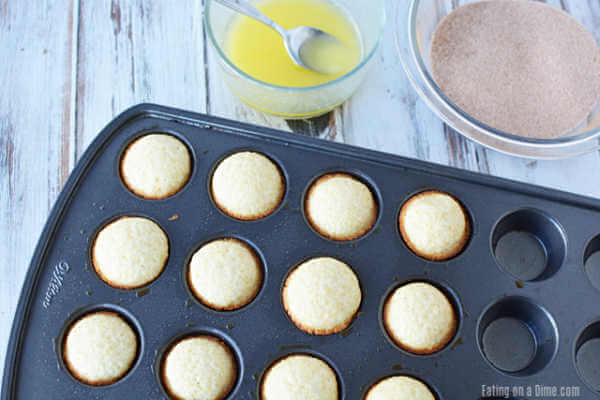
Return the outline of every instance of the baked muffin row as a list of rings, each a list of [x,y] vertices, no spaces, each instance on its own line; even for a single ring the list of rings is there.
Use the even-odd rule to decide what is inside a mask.
[[[181,337],[170,343],[159,359],[158,372],[161,386],[170,397],[177,400],[224,400],[232,393],[239,378],[239,361],[229,344],[212,334],[197,333]],[[139,352],[140,341],[129,322],[115,311],[97,311],[83,316],[73,323],[66,334],[62,348],[65,365],[75,378],[89,385],[99,386],[111,384],[121,379],[132,369]],[[259,382],[260,400],[339,400],[341,396],[339,375],[328,362],[317,355],[309,353],[293,353],[280,358],[266,368]],[[363,400],[432,400],[436,398],[429,386],[414,377],[401,375],[387,377],[374,383],[366,392]]]
[[[315,257],[307,260],[294,267],[284,280],[281,293],[283,307],[292,322],[300,329],[310,334],[328,335],[340,332],[348,327],[357,314],[363,297],[359,279],[351,267],[345,263],[332,257]],[[192,256],[187,267],[187,286],[195,298],[205,306],[218,311],[234,310],[244,307],[255,298],[263,284],[264,276],[264,264],[252,246],[240,239],[230,237],[216,239],[202,245]],[[92,261],[99,276],[109,285],[119,288],[130,288],[144,285],[153,280],[161,273],[168,257],[168,242],[164,233],[153,221],[139,217],[123,217],[107,225],[98,235],[92,248]],[[425,282],[416,282],[400,287],[388,297],[383,313],[383,321],[389,335],[399,347],[416,354],[429,354],[444,348],[453,337],[456,329],[456,312],[445,294],[433,285]]]
[[[263,154],[250,151],[242,151],[227,156],[216,165],[210,180],[210,194],[215,205],[228,216],[245,221],[261,219],[275,212],[282,203],[286,190],[286,179],[278,164]],[[303,204],[305,216],[311,227],[322,236],[334,241],[349,241],[359,239],[373,229],[378,218],[380,205],[376,195],[368,183],[349,173],[335,172],[326,174],[314,180],[306,192]],[[450,194],[432,190],[428,190],[415,195],[403,204],[398,216],[398,229],[406,245],[417,255],[428,260],[439,261],[450,259],[462,251],[470,238],[471,230],[470,218],[463,205]],[[180,191],[190,178],[192,170],[191,153],[180,140],[168,134],[149,134],[136,140],[127,147],[123,154],[120,165],[120,172],[123,182],[135,194],[146,199],[164,199]]]

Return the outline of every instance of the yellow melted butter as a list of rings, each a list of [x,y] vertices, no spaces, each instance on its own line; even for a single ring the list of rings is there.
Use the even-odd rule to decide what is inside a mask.
[[[326,0],[262,0],[252,3],[255,7],[286,29],[304,25],[320,29],[336,37],[342,42],[344,46],[337,46],[328,41],[316,41],[304,55],[308,64],[326,67],[330,74],[319,73],[300,67],[293,63],[286,50],[281,36],[266,25],[242,15],[233,18],[226,43],[226,52],[233,64],[250,76],[261,81],[280,86],[299,87],[315,86],[332,81],[348,72],[358,65],[362,56],[362,48],[360,36],[349,14],[334,4]]]

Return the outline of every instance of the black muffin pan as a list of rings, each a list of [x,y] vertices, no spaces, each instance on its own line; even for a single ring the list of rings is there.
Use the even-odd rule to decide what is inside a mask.
[[[593,199],[264,128],[153,105],[140,105],[121,114],[98,135],[74,170],[53,209],[34,254],[15,317],[7,355],[1,399],[167,399],[159,379],[161,357],[174,339],[203,332],[218,337],[230,345],[239,364],[239,376],[229,399],[257,399],[262,371],[278,358],[291,353],[311,353],[327,361],[338,374],[341,400],[361,400],[370,386],[386,376],[402,374],[421,378],[441,400],[505,397],[505,387],[518,388],[512,398],[600,398],[600,218],[600,201]],[[358,275],[364,296],[358,316],[344,332],[329,336],[311,336],[293,326],[281,304],[281,284],[289,270],[308,257],[325,254],[347,262]],[[112,309],[125,317],[139,335],[141,347],[133,369],[121,380],[106,387],[92,387],[81,383],[69,375],[60,356],[63,333],[73,320],[93,310]],[[122,215],[143,215],[156,221],[168,235],[171,253],[163,273],[151,284],[133,291],[119,290],[106,285],[91,267],[89,250],[97,230]],[[233,236],[252,244],[264,263],[265,281],[257,297],[248,306],[233,312],[215,312],[194,301],[185,282],[186,263],[194,250],[210,239]],[[428,356],[413,355],[398,348],[388,339],[381,322],[382,304],[393,288],[411,281],[427,281],[441,288],[450,298],[459,316],[458,332],[446,348]],[[208,188],[214,166],[225,156],[244,149],[264,153],[279,165],[286,179],[286,192],[281,206],[270,216],[252,223],[235,220],[214,207]],[[431,262],[416,256],[403,242],[396,223],[401,205],[413,195],[429,188],[451,193],[464,205],[472,223],[472,236],[461,254],[445,262]],[[312,180],[328,172],[349,172],[369,185],[379,204],[379,216],[373,229],[359,240],[336,242],[320,236],[306,223],[302,199]],[[126,146],[141,135],[156,132],[168,133],[182,139],[193,155],[193,172],[185,188],[166,200],[146,200],[133,195],[119,179],[119,160]],[[404,134],[400,126],[391,134]]]

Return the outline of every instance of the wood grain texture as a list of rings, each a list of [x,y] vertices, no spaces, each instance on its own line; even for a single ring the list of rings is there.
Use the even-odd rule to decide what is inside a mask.
[[[203,3],[199,0],[165,1],[127,0],[81,0],[79,14],[76,133],[77,153],[78,157],[94,137],[113,117],[129,107],[142,102],[152,102],[171,105],[199,112],[205,112],[205,75],[201,17]]]
[[[0,29],[2,61],[0,65],[0,86],[3,94],[0,98],[0,238],[0,256],[2,260],[0,286],[0,358],[3,362],[12,318],[32,252],[50,209],[74,163],[73,118],[73,34],[78,20],[73,13],[77,9],[74,0],[41,1],[34,7],[26,6],[21,2],[10,2],[4,1],[0,3]]]
[[[34,6],[22,0],[0,0],[0,56],[0,87],[4,94],[0,100],[0,237],[0,255],[4,261],[0,266],[0,366],[1,373],[9,330],[22,281],[41,229],[50,209],[75,162],[98,132],[117,114],[132,105],[148,101],[333,140],[429,161],[599,197],[600,152],[573,159],[552,162],[517,159],[484,148],[465,139],[449,128],[420,100],[404,73],[394,42],[395,16],[393,12],[397,1],[389,0],[389,21],[383,43],[365,83],[351,100],[327,115],[308,121],[288,121],[258,112],[234,98],[220,78],[220,68],[207,42],[202,23],[203,0],[39,0]],[[566,7],[600,38],[600,0],[547,0],[553,5]],[[458,0],[443,0],[443,7],[452,7],[462,3]]]

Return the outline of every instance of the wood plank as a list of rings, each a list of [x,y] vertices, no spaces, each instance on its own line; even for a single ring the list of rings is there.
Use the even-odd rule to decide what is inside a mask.
[[[445,164],[451,163],[452,158],[446,147],[446,137],[442,123],[419,98],[416,92],[411,85],[401,64],[395,42],[395,25],[393,16],[389,16],[389,20],[379,52],[375,57],[366,80],[356,94],[347,102],[344,117],[345,135],[348,143],[410,157],[415,157]],[[388,14],[393,11],[388,8]]]
[[[113,117],[131,106],[143,102],[152,102],[200,112],[205,112],[206,97],[204,65],[204,51],[202,35],[202,0],[184,0],[175,2],[136,0],[81,0],[80,12],[77,103],[77,156],[81,154],[92,139]]]
[[[0,2],[0,35],[2,39],[0,71],[0,87],[5,95],[0,97],[0,238],[0,256],[3,261],[0,291],[0,375],[4,366],[4,358],[14,312],[31,256],[48,213],[74,163],[73,106],[74,90],[73,73],[76,23],[76,0],[56,0],[36,3],[35,7],[26,2]]]

